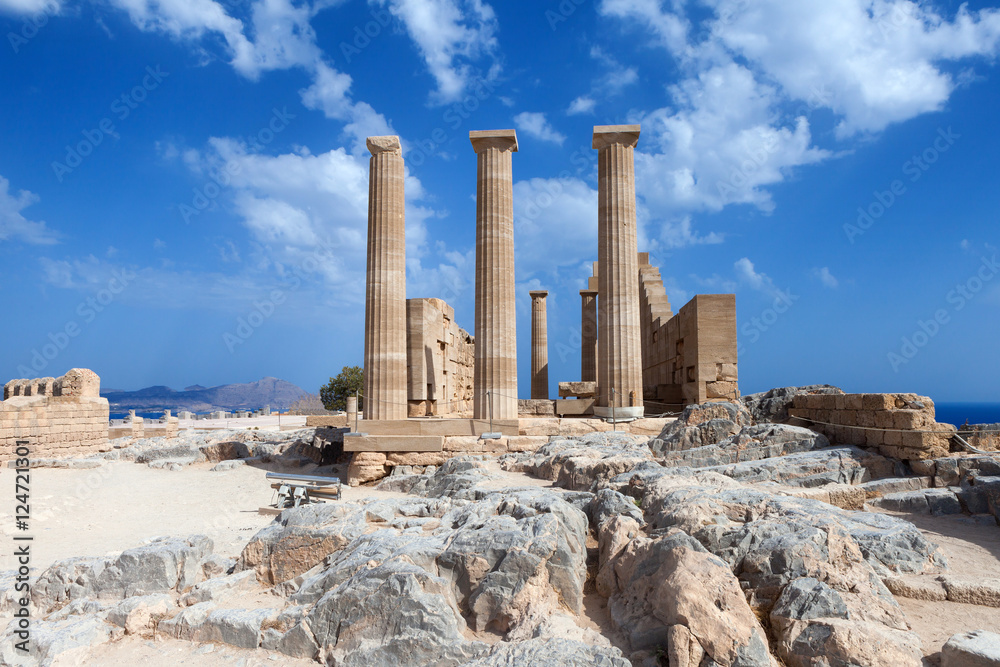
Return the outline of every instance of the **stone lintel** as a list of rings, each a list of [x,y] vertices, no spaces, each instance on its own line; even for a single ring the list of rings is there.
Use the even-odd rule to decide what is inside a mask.
[[[637,144],[640,133],[640,125],[612,125],[608,126],[595,126],[593,137],[593,149],[601,149],[618,143],[633,147]]]
[[[400,154],[401,156],[402,151],[399,137],[394,135],[388,136],[373,136],[367,138],[367,147],[373,156],[386,152]]]
[[[502,151],[518,152],[518,146],[516,130],[512,129],[505,130],[470,131],[469,136],[474,150],[477,154],[483,151],[494,147]]]

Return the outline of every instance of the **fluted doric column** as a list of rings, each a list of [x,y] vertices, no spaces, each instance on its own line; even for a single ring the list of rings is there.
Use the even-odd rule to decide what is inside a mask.
[[[546,299],[548,295],[548,291],[530,291],[532,302],[532,346],[531,369],[531,399],[544,400],[549,399],[548,346],[547,333],[547,306]]]
[[[643,416],[641,344],[639,303],[636,206],[635,197],[634,148],[640,135],[640,125],[600,126],[594,128],[593,148],[599,150],[599,232],[598,277],[599,293],[598,326],[598,398],[596,412],[599,416],[611,416],[613,405],[616,418]]]
[[[580,290],[582,305],[581,338],[581,382],[597,382],[598,345],[598,323],[597,304],[598,290]]]
[[[395,136],[368,137],[367,145],[372,155],[370,164],[365,337],[363,413],[366,420],[391,420],[407,418],[407,381],[404,166],[399,138]]]
[[[491,415],[495,419],[510,420],[518,418],[513,220],[512,154],[518,150],[515,130],[470,131],[470,139],[478,159],[477,194],[474,400],[474,419],[488,419]],[[491,392],[491,404],[485,394]]]

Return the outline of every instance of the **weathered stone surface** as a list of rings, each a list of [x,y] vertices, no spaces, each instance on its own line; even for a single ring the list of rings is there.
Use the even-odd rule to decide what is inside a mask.
[[[948,601],[993,607],[1000,607],[1000,579],[995,578],[979,577],[974,579],[958,576],[944,575],[939,578],[947,593]]]
[[[884,577],[883,581],[888,589],[896,596],[919,600],[932,601],[944,601],[948,599],[948,595],[943,583],[937,578],[915,575],[901,575],[897,576]]]
[[[745,427],[737,433],[726,438],[715,444],[690,449],[664,452],[658,457],[658,461],[667,467],[685,466],[696,467],[705,467],[759,460],[830,447],[826,437],[806,429],[792,426],[771,424],[762,424]],[[660,447],[655,440],[652,445],[654,452]]]
[[[621,434],[604,433],[592,435],[573,440],[558,440],[542,447],[531,455],[515,457],[504,457],[501,462],[506,470],[526,472],[538,477],[555,481],[560,487],[577,490],[588,490],[599,485],[601,481],[630,470],[640,463],[653,461],[648,447],[635,443],[634,437]]]
[[[173,599],[170,595],[164,593],[152,595],[128,598],[114,606],[109,612],[107,618],[108,622],[123,628],[129,634],[142,634],[151,633],[159,619],[165,616],[176,606]]]
[[[956,635],[950,638],[943,648],[941,654],[941,667],[1000,667],[1000,635],[984,630],[978,630]]]
[[[677,654],[690,654],[692,640],[697,643],[707,658],[721,665],[756,665],[767,667],[771,664],[765,633],[748,605],[737,581],[727,564],[706,552],[701,545],[680,532],[660,539],[635,538],[610,561],[615,573],[615,591],[608,600],[613,623],[627,636],[632,651],[651,650],[661,646]],[[678,626],[685,628],[682,633],[674,629]]]
[[[916,514],[945,515],[962,513],[962,507],[957,495],[949,489],[937,488],[930,488],[917,491],[911,491],[888,494],[870,501],[871,505],[886,510]]]
[[[31,627],[31,651],[28,658],[14,648],[15,641],[19,641],[12,634],[15,622],[9,624],[0,649],[0,665],[52,665],[57,660],[64,665],[76,665],[95,664],[89,657],[91,648],[111,641],[113,637],[113,628],[98,617],[87,615],[73,615],[59,620],[45,620],[33,619]]]
[[[32,600],[38,610],[47,613],[77,599],[86,598],[113,600],[174,590],[181,592],[203,579],[202,561],[212,552],[212,542],[207,536],[194,536],[187,538],[161,538],[141,547],[124,551],[116,557],[76,558],[58,562],[41,574],[32,589]]]
[[[822,450],[805,452],[779,457],[720,466],[705,467],[701,470],[719,473],[742,482],[755,483],[770,481],[806,487],[835,483],[840,484],[858,484],[871,479],[874,474],[892,470],[893,464],[885,458],[854,447],[835,447]]]
[[[829,385],[807,385],[809,386],[776,388],[766,392],[746,395],[740,398],[740,402],[745,406],[752,416],[755,423],[785,423],[789,419],[788,410],[791,406],[795,397],[799,395],[820,394],[843,395],[843,391],[836,387]]]
[[[538,638],[516,643],[502,643],[494,646],[487,655],[463,664],[462,667],[523,667],[529,665],[533,667],[632,667],[630,663],[617,648],[591,646],[578,641],[556,638]]]
[[[212,601],[216,602],[258,589],[254,570],[247,570],[232,575],[212,578],[197,584],[181,597],[180,603],[185,606],[190,606],[198,603]]]
[[[657,439],[650,443],[650,447],[655,455],[662,456],[667,452],[686,450],[716,444],[737,433],[745,426],[752,424],[750,413],[739,403],[718,402],[687,406],[679,417],[664,428]]]

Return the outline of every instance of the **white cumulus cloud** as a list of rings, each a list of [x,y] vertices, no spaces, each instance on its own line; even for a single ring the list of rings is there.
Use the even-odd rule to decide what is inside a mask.
[[[58,236],[54,231],[49,229],[44,221],[30,221],[21,213],[24,209],[39,201],[39,197],[33,193],[25,190],[14,195],[10,190],[10,182],[0,175],[0,242],[11,241],[17,241],[37,245],[50,245],[58,242]]]
[[[524,112],[514,116],[514,122],[517,129],[526,134],[542,141],[554,143],[562,145],[567,137],[554,129],[547,119],[545,113],[531,112]]]

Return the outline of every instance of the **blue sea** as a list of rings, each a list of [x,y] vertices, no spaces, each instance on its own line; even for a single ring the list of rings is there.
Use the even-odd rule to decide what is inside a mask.
[[[939,423],[946,423],[961,427],[966,421],[970,424],[1000,424],[1000,403],[935,403],[936,418]]]

